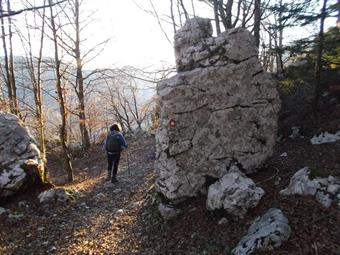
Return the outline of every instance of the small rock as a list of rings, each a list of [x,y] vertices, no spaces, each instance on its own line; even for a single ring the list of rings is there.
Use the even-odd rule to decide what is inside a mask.
[[[25,207],[29,207],[29,206],[26,201],[20,201],[19,203],[18,201],[18,206],[21,208]]]
[[[274,185],[277,186],[280,184],[281,179],[282,178],[278,176],[275,178]]]
[[[1,215],[7,212],[7,210],[5,208],[1,207],[0,208],[0,215]]]
[[[218,223],[218,225],[223,225],[228,223],[229,222],[227,218],[224,217],[220,219]]]
[[[283,214],[281,210],[275,208],[271,208],[261,217],[255,220],[248,230],[247,235],[242,238],[237,245],[230,254],[237,255],[256,254],[256,250],[269,250],[279,246],[285,241],[289,238],[291,231],[287,218]]]
[[[311,144],[316,145],[318,145],[326,143],[332,143],[338,141],[336,140],[340,140],[340,131],[339,131],[334,134],[328,133],[329,132],[324,132],[319,135],[314,135],[310,140]]]
[[[280,157],[287,157],[288,156],[287,152],[285,152],[281,154]]]
[[[338,179],[330,175],[328,178],[314,178],[312,181],[309,177],[310,173],[309,167],[305,167],[296,172],[291,179],[288,187],[280,191],[281,194],[286,195],[298,194],[301,195],[310,195],[315,196],[315,199],[326,207],[329,207],[332,202],[331,196],[332,197],[337,194],[340,190],[340,185]]]
[[[256,186],[256,184],[249,178],[248,178],[242,173],[238,171],[225,174],[220,180],[209,186],[208,192],[207,203],[207,209],[210,210],[220,209],[224,209],[230,214],[238,218],[242,218],[246,214],[248,209],[252,208],[258,205],[258,204],[265,192],[262,188]]]
[[[40,232],[44,230],[46,228],[42,227],[38,227],[37,231],[38,230]]]
[[[290,129],[292,129],[292,133],[289,137],[292,139],[295,139],[299,137],[303,138],[303,136],[300,136],[300,127],[297,127],[295,126]]]
[[[330,184],[327,188],[327,192],[328,192],[333,195],[339,192],[340,190],[340,185],[338,184]]]
[[[332,198],[331,200],[329,194],[325,194],[324,192],[320,191],[319,191],[317,192],[315,197],[318,202],[319,202],[327,208],[331,206],[332,200]]]
[[[9,213],[8,218],[18,219],[22,219],[24,216],[24,214],[20,213],[13,213],[15,214],[10,214]]]
[[[177,217],[181,212],[182,211],[170,205],[165,205],[167,204],[160,203],[158,207],[158,209],[162,217],[166,220],[171,220]]]
[[[123,191],[121,190],[123,189],[116,189],[112,191],[112,193],[117,194]]]
[[[122,209],[118,209],[116,212],[116,214],[120,214],[124,213],[124,210]]]

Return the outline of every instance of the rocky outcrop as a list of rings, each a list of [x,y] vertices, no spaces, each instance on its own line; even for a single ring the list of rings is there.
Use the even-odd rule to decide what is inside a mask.
[[[241,218],[246,214],[247,210],[256,206],[259,202],[265,192],[262,188],[256,186],[254,182],[239,172],[235,171],[227,174],[214,184],[210,185],[208,191],[207,206],[208,210],[220,209],[224,209],[230,214],[236,217]]]
[[[186,22],[185,26],[179,30],[175,37],[175,49],[178,74],[171,78],[158,83],[157,91],[160,99],[161,108],[160,125],[156,133],[157,156],[155,167],[160,175],[156,186],[168,199],[177,200],[196,195],[205,184],[206,176],[220,178],[226,174],[231,166],[235,165],[246,172],[250,172],[255,168],[261,165],[272,153],[276,138],[277,124],[277,116],[280,106],[278,95],[275,85],[264,71],[257,58],[257,51],[253,38],[248,31],[241,29],[228,30],[217,37],[212,37],[212,29],[209,19],[196,18]]]
[[[16,116],[8,113],[0,112],[0,197],[7,197],[16,193],[20,190],[28,186],[31,188],[35,185],[39,185],[43,183],[44,169],[44,162],[40,155],[40,152],[35,141],[23,124]]]
[[[311,180],[309,176],[310,176],[310,170],[308,167],[304,167],[295,173],[292,177],[289,184],[285,189],[280,191],[281,194],[286,195],[292,195],[296,194],[301,195],[308,195],[315,196],[315,199],[326,207],[328,207],[331,205],[333,200],[338,200],[338,204],[340,201],[340,181],[336,177],[330,176],[326,178],[322,178],[318,177]]]
[[[270,250],[281,245],[285,241],[289,238],[291,231],[287,218],[283,214],[281,210],[274,208],[270,208],[262,217],[257,219],[250,227],[246,236],[241,239],[236,247],[232,250],[231,254],[236,255],[243,255],[256,254],[256,251],[265,250]]]

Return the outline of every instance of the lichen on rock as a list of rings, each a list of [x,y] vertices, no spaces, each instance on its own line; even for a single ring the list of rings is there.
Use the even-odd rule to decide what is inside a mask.
[[[14,115],[9,113],[0,112],[0,197],[7,197],[15,194],[19,191],[26,187],[30,187],[31,188],[44,182],[45,171],[44,162],[37,147],[36,142],[22,122]]]
[[[159,175],[157,182],[158,189],[168,198],[172,200],[180,200],[187,197],[195,196],[205,184],[206,176],[217,178],[223,177],[234,164],[245,172],[251,172],[255,168],[259,166],[272,154],[276,139],[277,125],[277,117],[280,107],[280,103],[276,87],[269,74],[265,73],[257,57],[257,50],[252,36],[244,29],[236,29],[228,30],[217,37],[212,37],[212,29],[209,19],[195,18],[187,21],[175,36],[175,49],[177,69],[178,73],[174,76],[159,83],[157,89],[161,107],[160,125],[156,133],[156,145],[157,151],[155,167]]]

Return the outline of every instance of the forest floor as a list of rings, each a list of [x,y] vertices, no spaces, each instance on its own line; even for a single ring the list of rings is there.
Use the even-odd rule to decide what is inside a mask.
[[[306,166],[311,167],[315,176],[325,176],[332,175],[340,177],[340,142],[318,145],[312,145],[309,140],[316,133],[323,131],[333,131],[340,130],[340,110],[331,113],[321,114],[317,120],[302,123],[301,133],[303,137],[292,139],[288,137],[292,130],[285,130],[283,137],[277,145],[274,154],[260,170],[250,176],[266,193],[259,205],[248,213],[245,218],[239,221],[233,221],[223,211],[207,212],[204,196],[191,199],[180,205],[182,212],[175,221],[164,221],[157,210],[158,202],[153,186],[156,176],[154,172],[154,137],[147,137],[136,139],[128,139],[130,145],[128,151],[123,153],[118,176],[119,182],[112,186],[105,182],[106,168],[106,160],[100,146],[95,146],[82,157],[74,160],[76,181],[66,186],[79,190],[84,196],[74,201],[66,203],[40,204],[37,198],[38,193],[24,195],[3,206],[11,211],[11,216],[0,215],[0,254],[153,254],[228,254],[246,232],[254,219],[273,207],[280,208],[288,219],[292,230],[289,240],[274,251],[260,254],[325,254],[329,255],[340,254],[340,211],[334,203],[330,208],[325,208],[311,197],[293,196],[281,196],[278,192],[288,184],[291,176],[298,170]],[[55,155],[50,155],[48,168],[55,183],[61,182],[65,175],[61,169],[61,165]],[[222,217],[228,218],[228,223],[218,224]],[[286,151],[287,157],[279,156]]]

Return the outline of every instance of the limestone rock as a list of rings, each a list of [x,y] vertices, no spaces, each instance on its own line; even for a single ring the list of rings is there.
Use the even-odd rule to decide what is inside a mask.
[[[5,214],[7,211],[5,208],[1,207],[0,208],[0,215]]]
[[[246,236],[241,239],[236,247],[232,251],[232,255],[245,255],[254,254],[260,250],[270,250],[281,245],[285,241],[289,238],[291,231],[287,218],[283,214],[281,210],[274,208],[270,208],[262,217],[257,219],[250,227]]]
[[[178,209],[170,205],[165,205],[167,204],[160,203],[158,207],[158,209],[162,217],[166,220],[171,220],[175,218],[179,215],[181,211]]]
[[[337,196],[340,192],[340,182],[336,177],[330,176],[327,178],[314,178],[312,181],[309,176],[310,174],[310,170],[308,167],[304,167],[295,173],[292,177],[289,184],[285,189],[280,191],[281,194],[286,195],[292,195],[294,194],[315,196],[315,199],[326,207],[330,206],[333,200],[332,198]]]
[[[0,197],[6,197],[14,194],[26,187],[30,187],[41,184],[43,182],[44,170],[44,163],[41,157],[35,141],[23,124],[15,115],[8,113],[0,112]]]
[[[221,209],[225,209],[229,213],[234,216],[241,218],[245,215],[248,209],[257,206],[260,200],[265,193],[263,189],[259,187],[256,187],[255,183],[249,178],[245,177],[242,173],[238,172],[232,172],[227,174],[217,182],[209,186],[208,192],[207,205],[208,210]]]
[[[169,199],[178,200],[197,195],[206,182],[206,176],[220,178],[226,174],[231,166],[236,165],[246,172],[250,172],[255,168],[261,165],[272,153],[276,139],[277,125],[277,116],[280,106],[277,90],[269,75],[265,73],[257,58],[257,51],[253,38],[248,31],[241,29],[228,30],[217,37],[211,37],[212,31],[210,22],[206,19],[196,18],[186,22],[183,28],[179,30],[175,37],[175,48],[178,73],[173,77],[160,82],[157,87],[161,108],[160,124],[156,134],[156,145],[157,151],[155,167],[158,172],[157,188]]]
[[[311,144],[316,145],[327,143],[332,143],[337,141],[340,140],[340,131],[339,131],[334,134],[326,132],[324,132],[318,135],[314,135],[310,140]]]
[[[53,188],[45,191],[39,194],[38,198],[41,204],[42,203],[46,203],[58,201],[61,202],[66,202],[72,200],[74,200],[78,193],[72,190],[69,190],[62,187],[56,187],[58,188]]]

